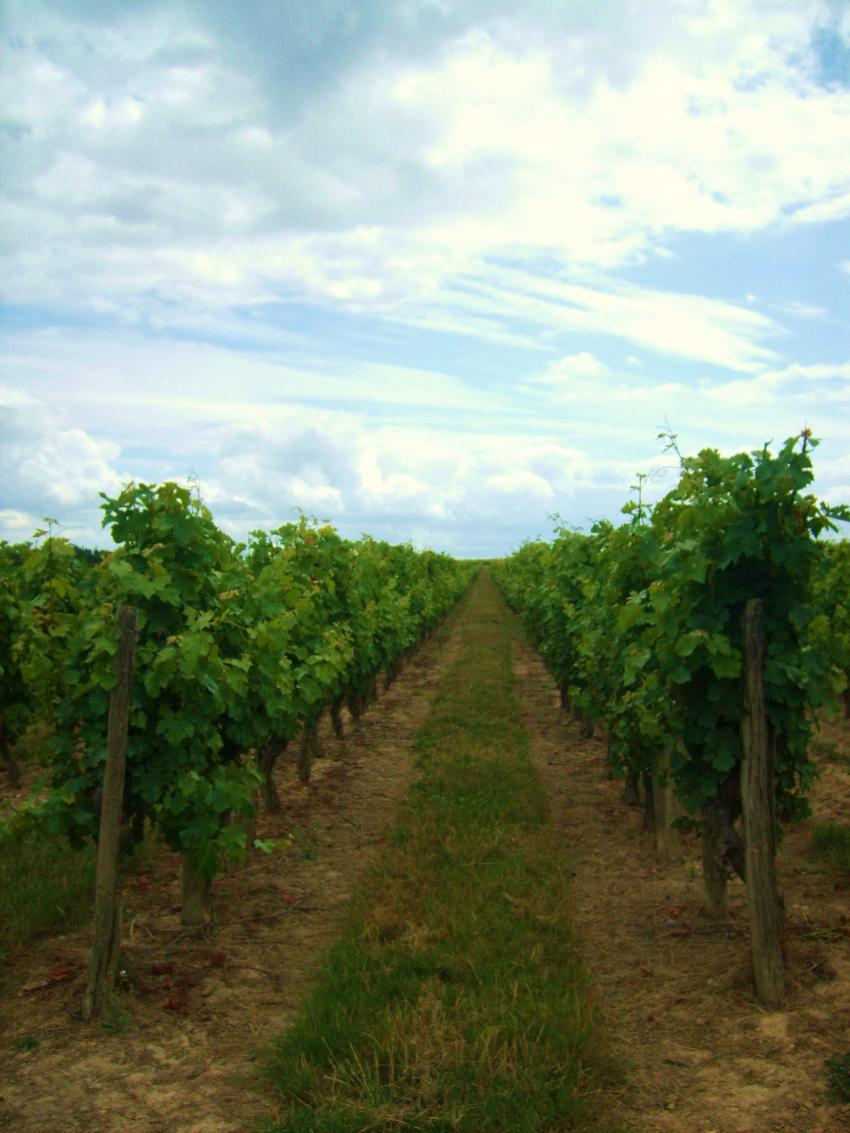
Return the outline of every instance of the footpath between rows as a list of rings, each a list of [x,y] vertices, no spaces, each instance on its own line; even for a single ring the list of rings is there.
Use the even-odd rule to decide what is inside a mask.
[[[561,1130],[615,1130],[610,1115],[602,1113],[611,1071],[599,1036],[588,982],[573,940],[569,879],[570,857],[554,827],[543,785],[531,762],[520,706],[513,692],[512,654],[517,625],[485,570],[467,598],[459,621],[459,650],[439,685],[428,718],[414,742],[420,774],[402,804],[379,863],[369,871],[355,898],[346,929],[327,957],[321,977],[294,1025],[277,1042],[267,1071],[281,1106],[273,1133],[360,1133],[365,1130],[452,1131],[459,1133],[532,1133]]]
[[[815,823],[846,814],[847,764],[823,761],[811,798],[815,817],[788,830],[778,864],[786,899],[789,1000],[783,1012],[765,1012],[756,1002],[749,963],[747,907],[742,885],[731,883],[728,917],[720,924],[703,916],[699,839],[683,834],[671,861],[660,865],[639,809],[623,802],[622,782],[606,777],[604,737],[586,738],[561,707],[554,684],[485,570],[459,614],[457,652],[441,680],[426,723],[415,741],[420,776],[403,803],[378,867],[364,879],[345,932],[294,1029],[277,1041],[268,1076],[279,1092],[276,1133],[348,1133],[390,1129],[519,1133],[835,1133],[850,1127],[850,1107],[829,1095],[827,1067],[847,1046],[850,994],[846,884],[811,853]],[[824,725],[833,748],[847,750],[840,726]]]

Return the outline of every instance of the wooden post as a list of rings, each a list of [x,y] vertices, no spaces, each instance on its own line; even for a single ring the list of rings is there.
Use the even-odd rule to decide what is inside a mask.
[[[776,844],[773,754],[769,740],[764,696],[763,673],[765,647],[762,602],[759,598],[746,602],[743,623],[745,677],[745,701],[742,719],[743,757],[741,771],[741,792],[745,841],[747,888],[751,928],[751,943],[754,975],[758,998],[771,1010],[779,1009],[785,1001],[785,984],[783,954],[783,914],[777,879],[775,856]]]
[[[121,907],[118,898],[118,867],[123,801],[127,740],[137,629],[136,610],[123,605],[119,610],[117,627],[118,645],[114,666],[118,681],[110,696],[107,738],[107,749],[97,855],[94,936],[88,981],[82,1005],[82,1017],[86,1021],[100,1014],[113,991],[118,967],[121,933]]]
[[[189,927],[200,927],[206,923],[210,887],[210,883],[203,880],[196,871],[188,855],[184,854],[182,858],[181,911],[182,924]]]
[[[657,856],[662,864],[668,864],[672,861],[679,847],[678,831],[672,825],[677,812],[671,774],[671,749],[669,745],[663,749],[652,783],[652,791],[654,802],[655,838]]]
[[[726,905],[728,870],[725,854],[725,832],[728,824],[721,799],[711,799],[702,807],[702,855],[704,902],[704,910],[707,916],[716,919],[724,917],[726,913]]]

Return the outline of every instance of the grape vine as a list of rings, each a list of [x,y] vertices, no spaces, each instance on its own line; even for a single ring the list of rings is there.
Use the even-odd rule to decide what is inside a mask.
[[[501,565],[497,576],[511,604],[522,614],[564,698],[589,725],[599,721],[607,727],[610,763],[632,786],[670,777],[685,811],[716,836],[713,850],[727,867],[743,873],[741,836],[736,825],[741,814],[740,775],[742,755],[742,613],[747,599],[762,599],[768,646],[764,674],[767,718],[774,760],[777,815],[786,821],[803,813],[813,770],[807,750],[819,710],[834,708],[848,669],[846,622],[846,545],[829,546],[821,541],[850,510],[821,504],[806,491],[813,478],[811,453],[817,442],[807,434],[790,439],[775,456],[768,448],[724,457],[711,448],[680,460],[679,483],[652,508],[639,500],[623,507],[629,521],[619,526],[600,522],[588,536],[561,529],[552,544],[529,544]],[[834,636],[826,632],[830,622],[840,629]]]
[[[109,696],[114,685],[115,611],[124,604],[138,609],[138,630],[124,794],[127,845],[141,838],[146,825],[154,826],[203,883],[208,883],[228,858],[243,856],[249,847],[245,825],[228,821],[231,815],[252,816],[258,787],[275,803],[271,775],[276,757],[297,734],[310,735],[321,712],[346,700],[361,712],[380,673],[395,665],[444,616],[470,581],[471,569],[444,556],[364,539],[351,543],[329,526],[302,519],[269,533],[255,532],[246,545],[237,543],[217,527],[208,509],[183,486],[167,484],[131,484],[114,498],[103,496],[104,520],[117,547],[94,565],[85,564],[67,541],[52,538],[36,549],[1,547],[0,638],[8,732],[17,736],[29,720],[38,717],[51,734],[48,768],[52,792],[26,813],[79,843],[97,834]],[[301,775],[309,775],[309,758],[302,757]]]

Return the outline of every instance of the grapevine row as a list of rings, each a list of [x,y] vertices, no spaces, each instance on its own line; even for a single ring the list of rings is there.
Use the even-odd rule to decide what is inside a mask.
[[[249,838],[244,824],[228,821],[232,815],[252,816],[258,788],[270,806],[278,805],[272,778],[276,758],[296,736],[302,735],[299,771],[306,779],[316,722],[328,707],[337,725],[343,702],[356,718],[374,694],[379,673],[391,678],[418,641],[442,619],[469,583],[471,568],[442,555],[364,538],[352,543],[330,527],[301,519],[270,532],[254,532],[245,544],[235,542],[215,524],[209,510],[185,488],[167,483],[130,485],[114,498],[103,496],[104,521],[117,547],[109,554],[86,556],[48,531],[37,545],[0,546],[0,678],[5,756],[14,776],[13,741],[37,720],[48,737],[45,758],[51,791],[26,810],[27,817],[80,843],[97,835],[110,694],[115,684],[116,612],[121,605],[135,607],[138,621],[123,803],[127,846],[141,838],[147,823],[155,827],[171,848],[183,855],[187,873],[206,885],[227,859],[245,854]]]
[[[633,799],[643,786],[649,809],[672,786],[687,821],[702,829],[705,906],[710,915],[723,914],[728,872],[747,873],[742,778],[748,720],[743,623],[748,603],[756,603],[764,626],[766,652],[759,678],[763,686],[770,763],[773,841],[781,835],[781,824],[806,812],[805,796],[814,774],[808,746],[821,710],[835,709],[850,674],[849,544],[824,542],[822,537],[850,516],[850,508],[824,506],[806,491],[813,478],[811,453],[816,443],[806,434],[789,440],[775,456],[768,448],[726,457],[711,449],[681,460],[678,485],[651,508],[639,497],[624,507],[624,524],[598,523],[588,535],[561,529],[552,543],[529,543],[497,568],[497,578],[512,606],[521,614],[561,691],[562,702],[576,712],[589,734],[598,723],[607,729],[609,769],[624,776]]]

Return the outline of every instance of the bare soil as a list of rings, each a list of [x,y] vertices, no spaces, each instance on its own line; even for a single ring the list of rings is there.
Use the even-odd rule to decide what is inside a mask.
[[[293,1021],[338,930],[356,881],[380,847],[396,808],[416,774],[410,743],[425,720],[437,683],[458,648],[456,629],[446,642],[437,636],[424,645],[392,686],[357,724],[346,719],[346,741],[337,742],[327,724],[320,735],[324,757],[315,762],[309,785],[296,780],[293,754],[282,759],[275,775],[283,812],[259,815],[258,836],[289,841],[289,849],[266,856],[255,852],[248,864],[217,879],[213,891],[213,923],[201,932],[181,928],[179,862],[167,849],[158,849],[142,871],[125,879],[125,983],[104,1023],[85,1026],[76,1018],[86,978],[90,930],[39,940],[15,959],[5,977],[0,1014],[0,1129],[23,1133],[231,1133],[253,1127],[273,1113],[272,1101],[257,1084],[257,1072],[264,1048]]]
[[[786,904],[789,995],[785,1011],[768,1013],[756,1004],[750,971],[747,911],[743,886],[731,882],[728,916],[720,925],[703,917],[699,849],[693,837],[684,837],[673,865],[659,866],[640,811],[621,802],[622,783],[605,778],[603,740],[580,738],[579,729],[560,708],[557,693],[537,654],[517,643],[514,668],[532,752],[550,794],[554,818],[574,863],[575,921],[603,1018],[613,1038],[614,1053],[623,1066],[625,1084],[619,1095],[610,1097],[611,1117],[642,1133],[836,1133],[850,1129],[850,1106],[829,1104],[825,1059],[850,1052],[850,879],[811,857],[810,846],[814,822],[850,822],[848,765],[824,763],[812,796],[813,818],[791,828],[784,840],[778,865]],[[824,725],[824,735],[848,758],[850,742],[846,723]]]

